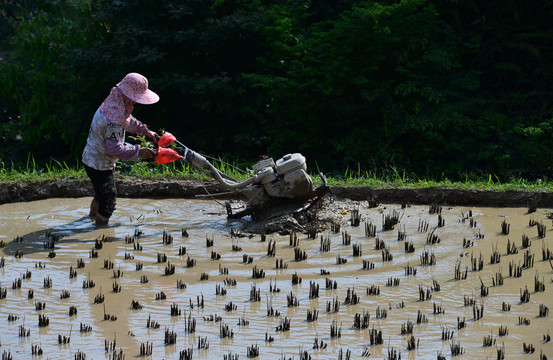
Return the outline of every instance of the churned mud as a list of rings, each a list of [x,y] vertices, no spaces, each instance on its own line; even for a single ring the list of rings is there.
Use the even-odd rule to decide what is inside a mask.
[[[551,222],[544,206],[529,214],[527,206],[504,207],[445,205],[410,205],[406,202],[376,204],[372,201],[336,197],[319,210],[317,231],[262,235],[246,232],[247,220],[227,222],[225,207],[215,200],[121,198],[109,228],[96,228],[87,216],[90,197],[49,199],[0,205],[0,325],[0,351],[16,359],[29,357],[40,350],[43,358],[118,358],[178,358],[233,359],[241,358],[282,359],[394,358],[413,359],[457,358],[472,359],[535,359],[553,356],[550,339],[553,278],[553,243],[550,239]]]

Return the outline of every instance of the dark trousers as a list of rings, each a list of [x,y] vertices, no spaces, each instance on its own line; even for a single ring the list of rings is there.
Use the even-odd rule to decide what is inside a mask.
[[[94,199],[98,202],[99,206],[98,213],[105,218],[109,219],[113,213],[116,207],[116,196],[117,196],[115,183],[113,170],[97,170],[85,165],[84,166],[85,170],[92,183],[94,190]]]

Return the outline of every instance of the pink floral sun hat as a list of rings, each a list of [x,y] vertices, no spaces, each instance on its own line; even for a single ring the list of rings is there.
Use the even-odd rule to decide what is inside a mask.
[[[148,81],[146,77],[137,73],[128,73],[116,86],[124,95],[133,101],[140,104],[151,104],[155,103],[159,101],[159,96],[154,92],[148,89]]]

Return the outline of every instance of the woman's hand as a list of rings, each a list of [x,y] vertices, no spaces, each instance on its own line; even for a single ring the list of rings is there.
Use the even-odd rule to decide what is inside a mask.
[[[156,156],[156,151],[152,149],[143,147],[141,149],[140,147],[139,154],[138,152],[139,157],[146,159]]]
[[[143,131],[143,135],[147,136],[149,138],[156,144],[157,144],[157,139],[159,136],[157,133],[152,131],[146,127],[147,128]]]

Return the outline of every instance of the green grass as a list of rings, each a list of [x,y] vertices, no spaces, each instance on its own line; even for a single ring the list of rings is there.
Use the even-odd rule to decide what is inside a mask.
[[[361,178],[351,177],[349,178],[328,178],[328,183],[332,186],[359,187],[384,188],[443,188],[469,190],[506,191],[520,191],[543,192],[553,192],[553,184],[548,181],[539,180],[534,182],[530,182],[523,179],[504,183],[497,181],[491,182],[484,179],[461,182],[457,182],[446,179],[440,180],[425,180],[377,178]]]
[[[29,182],[35,182],[48,180],[67,179],[83,179],[87,177],[83,167],[71,167],[65,162],[61,163],[56,160],[52,160],[48,163],[41,166],[37,165],[33,157],[29,156],[25,165],[17,166],[13,165],[9,166],[2,162],[0,162],[0,183]]]
[[[357,171],[356,172],[346,171],[344,175],[327,179],[331,186],[360,187],[383,188],[443,188],[469,190],[506,191],[553,192],[553,183],[546,178],[533,181],[529,181],[522,178],[514,178],[507,181],[501,181],[496,175],[488,175],[487,177],[465,176],[465,181],[453,181],[445,177],[439,180],[433,179],[422,179],[414,175],[408,175],[393,168],[380,171],[363,172]]]
[[[515,179],[505,182],[500,181],[497,176],[491,175],[477,178],[466,176],[464,181],[452,181],[446,178],[438,179],[422,179],[393,168],[381,170],[363,171],[359,167],[354,171],[346,170],[343,175],[327,177],[327,181],[331,186],[385,188],[446,188],[470,190],[511,191],[553,192],[553,183],[547,179],[541,179],[534,181],[528,181],[524,179]],[[86,180],[87,176],[82,166],[70,165],[64,162],[52,160],[47,164],[40,166],[36,163],[33,157],[29,155],[26,164],[18,166],[10,165],[0,162],[0,183],[32,182],[73,179],[78,180]],[[116,168],[116,177],[138,177],[148,179],[210,179],[207,175],[198,172],[181,162],[174,162],[163,166],[149,161],[139,162],[119,162]],[[238,180],[244,180],[249,176],[231,164],[217,161],[213,163],[224,173]],[[322,181],[313,174],[314,181],[317,185]]]
[[[88,179],[85,171],[82,165],[69,165],[65,162],[61,163],[55,160],[41,166],[37,164],[32,156],[29,156],[25,164],[17,166],[13,164],[9,166],[0,161],[0,183],[30,182],[34,182],[64,179],[64,180],[71,179],[79,180]],[[164,178],[181,179],[185,178],[192,179],[208,179],[208,176],[193,169],[181,162],[175,162],[164,165],[156,164],[152,161],[141,161],[137,162],[118,162],[115,172],[118,177],[138,177],[148,179],[160,179]],[[231,165],[225,162],[218,162],[217,168],[233,178],[243,179],[248,177]]]

